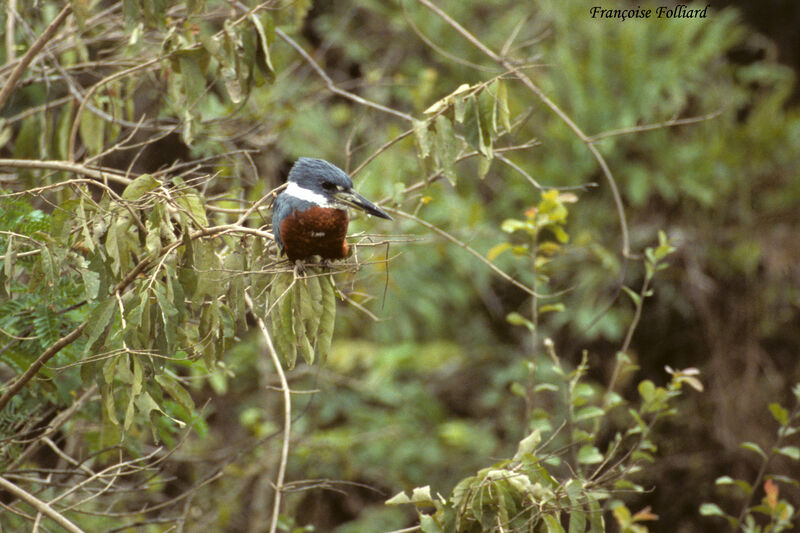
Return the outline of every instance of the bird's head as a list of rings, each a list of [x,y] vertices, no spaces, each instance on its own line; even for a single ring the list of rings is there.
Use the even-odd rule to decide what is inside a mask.
[[[331,207],[341,209],[352,207],[378,217],[392,220],[392,217],[373,203],[354,191],[352,181],[346,173],[334,165],[324,160],[320,159],[302,157],[293,165],[288,177],[288,184],[285,194],[311,203],[323,207]]]

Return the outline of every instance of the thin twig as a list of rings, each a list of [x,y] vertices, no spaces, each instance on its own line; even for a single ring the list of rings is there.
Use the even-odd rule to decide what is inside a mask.
[[[288,460],[291,432],[291,392],[278,355],[273,344],[271,337],[262,317],[256,313],[254,304],[249,294],[245,292],[244,297],[249,310],[254,317],[265,341],[271,359],[279,378],[283,395],[284,407],[284,418],[283,439],[281,453],[281,457],[275,482],[275,493],[273,503],[273,512],[269,529],[269,533],[275,533],[277,528],[286,468]]]
[[[4,409],[8,403],[38,372],[46,363],[62,349],[78,339],[88,324],[86,320],[68,334],[57,341],[41,354],[31,365],[6,391],[0,398],[0,412]],[[145,258],[130,271],[123,280],[118,283],[110,294],[123,290],[138,277],[141,272],[150,264],[150,258]]]
[[[47,503],[37,498],[33,495],[4,478],[0,475],[0,486],[4,489],[33,506],[41,513],[47,516],[71,533],[84,533],[84,531],[54,509]]]
[[[636,126],[606,131],[589,137],[588,141],[593,143],[606,138],[634,133],[643,132],[684,125],[688,125],[703,122],[720,116],[726,109],[722,108],[714,112],[698,116],[679,119],[673,119],[657,123]]]
[[[376,109],[383,112],[403,119],[411,122],[415,119],[410,115],[368,100],[357,95],[339,88],[328,75],[302,47],[295,41],[281,30],[276,28],[275,33],[300,54],[312,68],[323,80],[330,91],[353,101],[359,104]]]
[[[72,11],[71,4],[68,3],[49,25],[41,35],[21,59],[14,69],[0,92],[0,110],[2,110],[11,94],[27,68],[33,60],[49,40],[52,39],[58,29]]]
[[[12,62],[16,59],[15,40],[15,26],[17,2],[16,0],[9,0],[7,6],[6,21],[6,25],[5,29],[6,33],[6,62]]]
[[[90,87],[83,97],[74,117],[70,133],[67,153],[67,157],[70,162],[75,161],[75,146],[82,113],[87,106],[94,93],[102,86],[112,81],[144,69],[160,62],[163,58],[157,57],[143,63],[108,76]]]
[[[46,430],[40,437],[47,437],[53,434],[61,428],[93,395],[97,393],[98,388],[97,384],[94,384],[86,391],[64,411],[55,417],[48,425]],[[25,462],[31,454],[37,450],[41,445],[41,441],[37,440],[29,445],[6,469],[7,472],[13,470],[19,465]]]
[[[437,233],[446,239],[462,248],[477,258],[499,276],[522,290],[532,296],[542,297],[543,295],[538,294],[529,287],[513,278],[508,274],[493,264],[473,248],[457,238],[434,225],[411,214],[397,209],[390,208],[386,208],[386,210],[401,217],[409,219]]]
[[[477,48],[493,60],[513,74],[565,123],[581,141],[585,144],[597,161],[608,183],[613,197],[621,227],[622,239],[622,256],[626,261],[630,254],[628,228],[621,196],[613,176],[604,158],[593,144],[591,140],[564,111],[545,95],[533,82],[529,77],[507,58],[496,54],[456,21],[441,9],[428,0],[417,0],[432,11]]]
[[[131,180],[110,169],[102,169],[91,168],[81,164],[58,160],[38,160],[16,159],[0,159],[0,167],[23,168],[52,170],[69,172],[88,176],[95,179],[104,181],[106,180],[111,181],[125,185],[130,184]]]
[[[87,325],[87,322],[83,322],[71,332],[57,341],[41,354],[19,378],[9,388],[0,398],[0,412],[4,409],[10,400],[32,379],[45,363],[59,352],[63,348],[78,339]]]

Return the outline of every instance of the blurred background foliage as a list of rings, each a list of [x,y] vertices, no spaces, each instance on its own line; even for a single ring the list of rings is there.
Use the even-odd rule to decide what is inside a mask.
[[[712,6],[707,19],[592,20],[584,2],[438,1],[439,6],[494,51],[504,49],[524,61],[526,72],[596,143],[614,173],[623,197],[634,254],[655,243],[663,229],[676,249],[668,269],[659,275],[627,354],[641,368],[637,378],[665,383],[664,366],[700,368],[707,391],[680,397],[677,416],[658,429],[659,456],[635,480],[650,491],[629,497],[631,510],[650,505],[660,520],[647,524],[652,531],[709,531],[720,523],[698,516],[699,504],[719,497],[712,480],[721,475],[752,478],[760,464],[738,446],[741,441],[771,442],[775,422],[764,415],[767,403],[789,400],[791,384],[799,381],[800,313],[800,110],[797,106],[796,65],[778,63],[778,44],[754,30],[736,8]],[[569,237],[534,281],[528,256],[508,251],[491,260],[516,278],[551,295],[539,303],[557,306],[538,318],[537,337],[507,321],[510,312],[530,318],[529,295],[498,278],[461,248],[401,216],[392,225],[355,219],[350,232],[380,232],[409,242],[392,242],[387,265],[368,265],[345,281],[351,298],[370,311],[340,304],[333,347],[325,365],[299,366],[289,375],[295,395],[292,451],[287,476],[298,491],[288,493],[286,515],[319,531],[384,531],[409,525],[409,514],[383,502],[394,493],[426,484],[447,494],[459,480],[513,452],[531,428],[517,384],[528,380],[527,358],[543,338],[552,337],[565,361],[576,366],[586,348],[592,382],[606,385],[635,309],[619,285],[639,288],[646,273],[641,261],[622,262],[619,220],[607,184],[590,152],[562,121],[517,83],[507,81],[508,101],[515,126],[494,148],[535,141],[536,146],[494,158],[487,171],[475,157],[456,164],[456,182],[441,179],[404,193],[431,172],[409,134],[360,169],[353,179],[362,195],[400,207],[448,232],[485,256],[498,244],[523,242],[502,229],[506,219],[521,219],[542,197],[530,181],[574,195],[564,227]],[[114,85],[137,116],[150,111],[175,130],[137,156],[114,154],[101,159],[106,166],[151,173],[174,162],[207,159],[218,180],[205,193],[253,202],[281,183],[297,156],[323,157],[349,171],[411,126],[400,119],[337,96],[290,43],[267,30],[271,66],[235,83],[224,77],[225,67],[192,85],[190,73],[170,77],[169,68],[131,85]],[[337,86],[415,117],[461,85],[481,83],[501,71],[440,18],[416,2],[368,0],[337,2],[300,0],[270,6],[271,21],[311,55]],[[206,512],[191,523],[217,531],[259,530],[269,510],[270,483],[279,447],[280,399],[258,336],[247,333],[225,353],[212,376],[192,368],[194,402],[204,415],[165,472],[164,492],[184,490],[218,472],[225,473],[198,489],[193,502]],[[68,151],[57,120],[13,117],[56,98],[44,80],[32,80],[17,93],[2,114],[9,122],[1,157],[59,159]],[[193,34],[169,31],[178,18],[165,17],[138,28],[115,29],[94,41],[90,27],[75,47],[60,52],[88,59],[102,53],[129,59]],[[56,2],[40,2],[41,6],[16,6],[37,29],[59,11]],[[643,131],[616,131],[693,117],[706,120]],[[25,208],[3,201],[4,224],[18,223]],[[635,397],[634,377],[626,374],[617,383],[620,395]],[[81,124],[81,139],[91,154],[93,124]],[[796,463],[778,461],[773,467],[797,478]],[[235,102],[236,84],[251,83],[249,96]],[[101,94],[95,104],[111,111],[115,97]],[[82,298],[65,287],[62,308]],[[22,173],[16,178],[30,188],[40,177]],[[4,308],[3,329],[12,327],[13,310]],[[723,493],[721,505],[735,508],[735,494]],[[19,27],[21,42],[42,31]],[[81,71],[78,79],[88,85],[100,75]],[[47,208],[25,215],[33,225]],[[637,7],[626,2],[610,2],[608,7]],[[95,14],[106,4],[87,2]],[[255,149],[246,159],[232,151]],[[800,506],[796,488],[787,497]],[[57,337],[40,336],[42,347]],[[69,397],[49,399],[64,406]],[[555,400],[545,408],[563,409]]]

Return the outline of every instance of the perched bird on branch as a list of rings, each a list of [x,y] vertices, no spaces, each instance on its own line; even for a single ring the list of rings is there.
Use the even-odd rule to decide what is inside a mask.
[[[273,231],[280,250],[292,261],[308,259],[315,255],[328,260],[342,259],[347,256],[349,249],[346,238],[349,221],[347,208],[352,207],[378,217],[392,220],[391,216],[374,204],[354,191],[351,179],[344,171],[324,160],[303,157],[296,162],[290,171],[287,186],[275,200],[273,218]]]

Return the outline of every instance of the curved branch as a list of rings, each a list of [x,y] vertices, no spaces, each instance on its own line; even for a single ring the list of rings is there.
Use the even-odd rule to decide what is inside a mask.
[[[88,167],[77,163],[58,160],[39,160],[17,159],[0,159],[0,167],[40,169],[63,171],[85,175],[98,180],[105,181],[112,181],[124,185],[130,184],[132,180],[107,169],[102,170]]]
[[[48,26],[42,34],[21,59],[12,72],[0,91],[0,111],[4,107],[10,95],[16,87],[24,72],[36,56],[50,39],[52,39],[58,29],[63,23],[72,10],[71,5],[68,3]]]
[[[262,317],[255,313],[255,307],[249,294],[245,291],[244,295],[246,303],[251,313],[255,318],[259,329],[266,343],[270,357],[278,375],[280,381],[284,404],[284,419],[283,438],[280,461],[274,487],[275,491],[272,514],[269,532],[273,533],[277,532],[277,527],[286,468],[288,461],[289,449],[291,434],[291,393],[286,376],[268,330]]]
[[[128,75],[151,66],[161,61],[162,57],[158,57],[122,71],[109,75],[92,86],[83,97],[74,117],[69,137],[67,154],[70,162],[75,161],[75,148],[80,121],[82,114],[87,106],[90,99],[97,90],[104,85],[114,80]]]
[[[623,203],[615,180],[606,161],[594,145],[592,138],[588,137],[567,114],[543,93],[524,72],[519,69],[517,65],[507,58],[495,53],[445,12],[428,0],[417,0],[438,16],[477,48],[494,61],[512,73],[548,107],[559,117],[588,148],[598,163],[608,184],[612,194],[620,224],[622,241],[622,255],[625,262],[630,258],[629,235]],[[623,265],[623,273],[626,265]]]
[[[83,322],[71,332],[54,343],[37,358],[30,366],[5,392],[0,399],[0,411],[2,411],[13,397],[35,376],[45,363],[58,353],[61,349],[67,346],[79,338],[88,323],[89,322]]]
[[[62,527],[71,533],[83,533],[85,532],[76,525],[54,509],[47,503],[37,498],[23,489],[12,483],[3,477],[0,477],[0,486],[17,497],[31,505],[41,513],[49,517]]]
[[[386,210],[401,217],[414,221],[419,224],[436,233],[465,250],[477,258],[499,276],[522,290],[531,296],[540,297],[546,297],[546,295],[539,294],[524,284],[518,281],[489,261],[482,255],[473,248],[457,238],[434,225],[411,214],[400,210],[386,207]]]
[[[299,44],[277,27],[275,32],[304,58],[312,68],[323,80],[330,91],[353,101],[359,104],[376,109],[403,119],[410,122],[414,120],[412,116],[363,98],[357,95],[339,88],[329,76]]]

